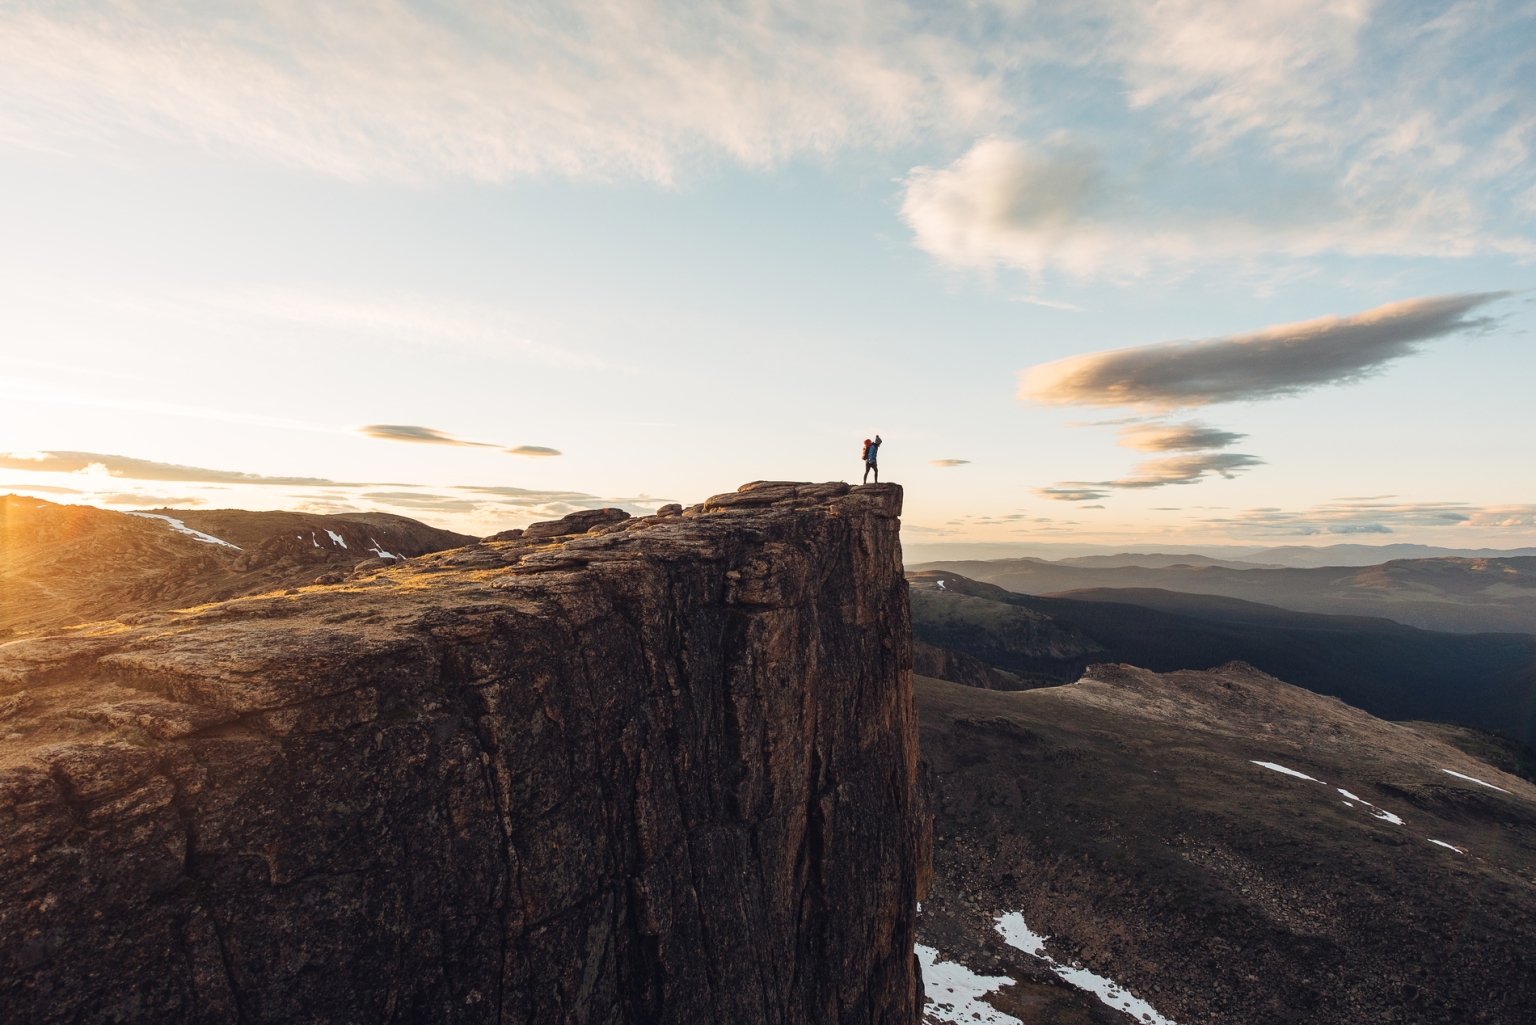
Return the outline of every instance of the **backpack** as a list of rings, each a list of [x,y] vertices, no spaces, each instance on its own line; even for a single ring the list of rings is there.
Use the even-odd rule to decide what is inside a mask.
[[[861,457],[862,460],[867,461],[869,456],[870,444],[866,443],[862,448]]]

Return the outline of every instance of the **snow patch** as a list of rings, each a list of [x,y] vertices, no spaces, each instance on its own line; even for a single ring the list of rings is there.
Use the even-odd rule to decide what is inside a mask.
[[[129,515],[166,521],[173,531],[191,536],[202,542],[228,547],[235,550],[242,550],[241,548],[221,539],[186,526],[182,520],[165,515],[142,512],[130,512]]]
[[[348,547],[343,537],[336,532],[332,531],[327,528],[326,531],[334,545],[339,545],[345,549]]]
[[[1149,1025],[1178,1025],[1157,1012],[1149,1003],[1133,995],[1112,980],[1098,975],[1077,965],[1065,965],[1057,962],[1045,952],[1044,945],[1048,937],[1033,933],[1024,921],[1021,912],[1012,912],[998,917],[995,921],[995,929],[1009,945],[1044,961],[1054,973],[1073,986],[1094,994],[1105,1004]]]
[[[914,948],[920,962],[925,992],[929,1002],[924,1009],[927,1020],[970,1025],[1024,1025],[1019,1019],[998,1010],[982,1000],[984,996],[1014,982],[1009,976],[979,976],[961,963],[939,960],[935,949],[917,943]]]
[[[1252,760],[1252,763],[1287,775],[1309,781],[1322,783],[1323,782],[1300,772],[1272,762]]]
[[[1441,847],[1446,848],[1461,854],[1466,854],[1464,850],[1448,843],[1431,838],[1426,838],[1429,843],[1437,845]]]
[[[1370,809],[1373,817],[1397,825],[1403,825],[1404,821],[1395,814],[1375,806],[1370,802],[1358,796],[1343,788],[1334,788],[1343,796],[1350,799],[1342,802],[1348,806],[1353,807],[1350,800],[1363,805]]]
[[[1467,775],[1448,769],[1442,769],[1442,771],[1460,779],[1476,783],[1502,793],[1508,794],[1510,792],[1503,789],[1471,776]]]
[[[377,557],[394,560],[402,557],[395,555],[383,550],[379,545],[377,541],[370,536],[369,540],[375,546],[366,550],[374,552]]]

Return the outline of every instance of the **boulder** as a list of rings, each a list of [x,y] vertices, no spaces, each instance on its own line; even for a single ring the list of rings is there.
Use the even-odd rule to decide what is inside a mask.
[[[583,534],[597,526],[616,523],[629,519],[629,514],[621,509],[611,508],[581,510],[569,514],[557,520],[533,523],[523,531],[522,538],[527,539],[548,538],[576,534]]]

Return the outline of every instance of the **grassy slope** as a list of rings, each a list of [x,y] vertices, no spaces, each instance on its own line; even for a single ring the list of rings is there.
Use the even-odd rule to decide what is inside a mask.
[[[921,919],[922,940],[987,974],[1019,979],[997,1002],[1026,1023],[1099,1020],[1094,1009],[1052,994],[1039,962],[1001,945],[991,925],[996,914],[1019,910],[1034,931],[1052,937],[1047,951],[1124,983],[1174,1021],[1334,1025],[1379,1021],[1448,1025],[1467,1021],[1524,1022],[1536,992],[1530,957],[1536,908],[1536,806],[1528,792],[1506,797],[1443,775],[1441,765],[1482,773],[1424,738],[1293,688],[1266,688],[1238,672],[1231,688],[1168,688],[1168,705],[1115,700],[1095,705],[1072,699],[1073,686],[1004,694],[919,678],[915,683],[925,760],[932,766],[936,878]],[[1404,825],[1383,821],[1333,791],[1338,785],[1401,816]],[[1274,760],[1329,783],[1300,780],[1255,766],[1253,760]],[[1431,836],[1467,849],[1465,856],[1427,843]]]

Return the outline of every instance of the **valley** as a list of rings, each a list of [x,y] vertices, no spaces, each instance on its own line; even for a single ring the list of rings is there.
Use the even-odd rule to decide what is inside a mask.
[[[1026,595],[939,571],[910,572],[915,637],[928,644],[961,652],[1039,685],[1074,681],[1087,666],[1099,662],[1122,662],[1160,671],[1211,668],[1233,660],[1246,661],[1291,683],[1341,699],[1383,718],[1444,720],[1520,734],[1532,725],[1530,697],[1536,685],[1536,638],[1528,634],[1459,634],[1420,630],[1384,619],[1308,614],[1233,599],[1146,589],[1103,589],[1048,596]]]
[[[1536,975],[1528,956],[1536,929],[1536,787],[1468,756],[1429,731],[1393,724],[1234,663],[1204,672],[1153,673],[1125,666],[1097,665],[1077,684],[1002,694],[924,678],[915,681],[923,752],[933,778],[934,884],[919,919],[919,942],[949,965],[935,977],[968,980],[972,1001],[930,1006],[929,1021],[1013,1023],[1130,1022],[1146,1010],[1174,1023],[1525,1022],[1536,999]],[[1082,986],[1096,976],[1119,986],[1110,1003],[1062,979],[1073,972]],[[1114,1010],[1137,1000],[1135,1016]]]

